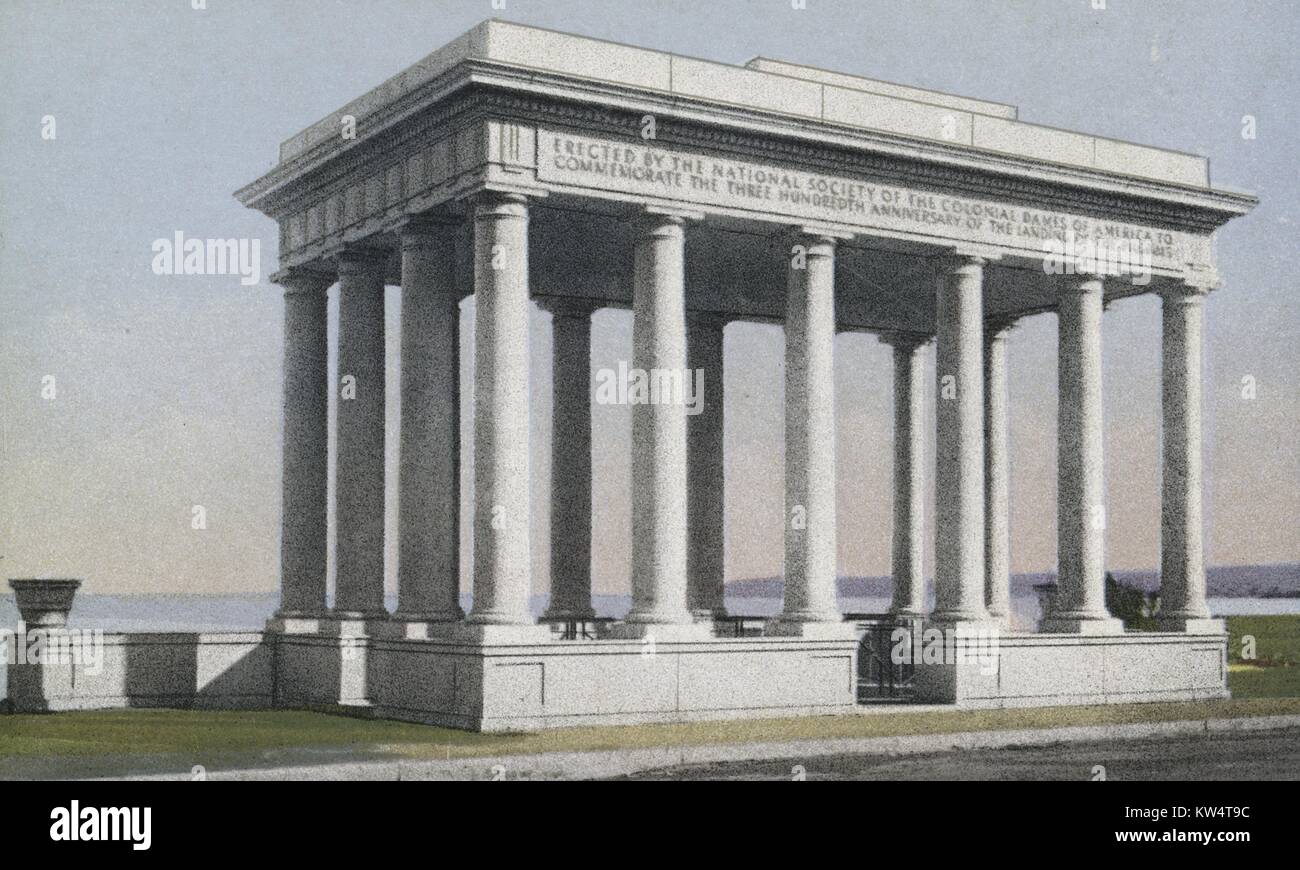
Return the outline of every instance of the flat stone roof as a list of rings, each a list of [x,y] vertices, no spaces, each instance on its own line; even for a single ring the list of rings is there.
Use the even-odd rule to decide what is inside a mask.
[[[493,19],[487,20],[364,95],[281,144],[279,160],[283,163],[337,134],[344,114],[360,119],[468,61],[482,61],[736,107],[966,147],[996,153],[1201,188],[1209,188],[1208,160],[1204,157],[1017,121],[1015,107],[761,58],[740,67]]]
[[[1018,115],[1017,106],[987,101],[853,75],[761,57],[756,57],[745,64],[745,68],[818,82],[828,85],[918,102],[1014,120]]]

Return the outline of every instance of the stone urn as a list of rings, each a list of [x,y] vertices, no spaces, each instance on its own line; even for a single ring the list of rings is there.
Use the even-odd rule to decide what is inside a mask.
[[[31,578],[27,579],[12,579],[8,581],[15,594],[16,604],[22,619],[28,628],[55,629],[65,627],[76,592],[83,581],[76,579]]]

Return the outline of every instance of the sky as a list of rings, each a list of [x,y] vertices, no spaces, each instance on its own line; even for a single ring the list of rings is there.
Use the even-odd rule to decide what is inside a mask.
[[[634,0],[136,0],[0,0],[0,576],[83,577],[87,593],[268,593],[278,586],[281,296],[266,276],[274,270],[278,234],[271,220],[238,204],[231,193],[273,166],[278,143],[491,16],[733,64],[759,55],[1020,106],[1021,120],[1207,155],[1214,186],[1256,192],[1262,204],[1221,231],[1216,245],[1223,285],[1207,302],[1205,403],[1206,555],[1212,566],[1300,560],[1300,388],[1300,280],[1296,278],[1300,68],[1300,13],[1291,2],[1012,0],[806,0]],[[1143,296],[1112,305],[1103,323],[1109,569],[1143,569],[1159,564],[1159,300]],[[771,325],[733,324],[726,332],[727,580],[780,575],[782,556],[783,393],[781,329]],[[892,433],[891,354],[874,336],[850,334],[836,340],[840,574],[881,575],[889,573]],[[1014,571],[1051,571],[1055,565],[1056,322],[1046,313],[1020,322],[1009,341],[1012,566]],[[630,409],[594,406],[594,589],[599,593],[627,593],[630,573]],[[181,231],[188,237],[260,239],[263,274],[255,287],[229,277],[154,275],[152,243]],[[549,317],[533,311],[532,426],[534,592],[548,588]],[[388,587],[395,587],[398,290],[387,295],[389,376]],[[593,320],[593,367],[612,367],[631,356],[631,314],[607,309]],[[462,429],[467,475],[473,416],[466,400]],[[471,348],[472,300],[462,310],[462,348]],[[470,507],[467,491],[461,516],[465,554]],[[1244,117],[1253,117],[1255,137],[1243,137]],[[461,383],[472,383],[467,353]]]

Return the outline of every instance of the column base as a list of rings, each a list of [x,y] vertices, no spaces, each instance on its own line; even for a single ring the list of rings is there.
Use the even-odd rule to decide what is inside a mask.
[[[1223,634],[1227,632],[1226,621],[1222,619],[1203,617],[1174,616],[1157,616],[1157,626],[1163,631],[1180,632],[1190,634]]]
[[[936,629],[959,638],[976,638],[983,639],[999,637],[1006,633],[1006,626],[1001,622],[986,616],[976,618],[962,619],[945,619],[934,617],[924,620],[923,630]]]
[[[334,611],[320,620],[319,634],[330,636],[359,638],[384,636],[389,622],[389,615],[385,612],[342,612]]]
[[[714,608],[692,610],[691,614],[696,623],[712,623],[720,619],[725,619],[727,615],[726,608],[721,606]]]
[[[927,616],[929,622],[947,625],[964,624],[991,625],[997,623],[984,608],[976,610],[936,610]]]
[[[519,623],[511,624],[459,622],[439,624],[432,626],[436,637],[483,645],[517,645],[551,643],[554,639],[550,626],[536,623]]]
[[[796,637],[815,640],[833,640],[856,639],[857,633],[855,625],[838,617],[821,619],[805,619],[797,617],[792,618],[782,615],[772,619],[764,626],[764,635],[771,637]]]
[[[592,621],[597,617],[594,609],[588,606],[575,608],[568,607],[548,608],[542,616],[543,620],[565,621],[569,620],[584,621]]]
[[[635,621],[631,622],[624,621],[610,626],[609,637],[613,639],[662,641],[663,642],[691,642],[709,640],[714,637],[712,622],[667,622],[659,623]]]
[[[331,617],[327,611],[316,612],[298,611],[277,611],[267,622],[265,626],[265,632],[296,635],[321,633],[323,623]]]
[[[458,624],[465,616],[458,608],[456,611],[405,613],[399,611],[393,614],[382,627],[376,627],[384,636],[402,639],[417,639],[424,640],[445,635],[446,626]]]
[[[1042,620],[1039,626],[1039,633],[1077,634],[1095,636],[1106,636],[1121,635],[1126,632],[1122,620],[1107,616],[1098,616],[1083,614],[1062,613],[1048,616]]]

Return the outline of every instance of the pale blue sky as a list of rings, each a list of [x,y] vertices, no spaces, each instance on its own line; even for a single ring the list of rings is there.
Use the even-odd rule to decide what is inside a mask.
[[[788,1],[508,0],[503,10],[486,0],[209,0],[201,12],[184,0],[107,3],[3,0],[0,9],[0,398],[4,459],[0,480],[0,574],[84,576],[88,591],[250,591],[275,589],[278,547],[280,298],[264,277],[274,268],[276,233],[271,221],[236,204],[231,193],[272,166],[279,142],[490,16],[732,63],[760,55],[1014,104],[1023,120],[1209,155],[1214,185],[1256,191],[1263,204],[1219,234],[1218,254],[1225,287],[1208,302],[1206,399],[1207,553],[1212,565],[1299,559],[1300,297],[1297,278],[1298,13],[1292,3],[1109,1],[1101,12],[1087,0],[960,2],[811,0],[799,11]],[[1147,297],[1114,305],[1104,321],[1110,567],[1150,568],[1158,553],[1159,308]],[[728,334],[729,580],[780,572],[782,399],[780,331],[772,326],[732,326]],[[890,351],[870,337],[853,335],[837,344],[842,574],[888,573],[891,416]],[[1055,551],[1055,319],[1046,314],[1029,320],[1011,335],[1014,569],[1051,570]],[[628,409],[596,408],[596,589],[623,592],[628,584]],[[193,237],[260,237],[264,283],[246,288],[233,278],[155,276],[150,244],[179,230]],[[534,319],[535,589],[545,590],[549,337],[541,314]],[[628,314],[604,312],[594,322],[594,362],[611,366],[631,353]],[[1242,115],[1257,118],[1258,139],[1241,138]],[[208,529],[190,529],[195,504],[207,508]],[[1257,399],[1241,399],[1241,379],[1257,379]],[[39,135],[46,115],[56,117],[57,139]],[[40,397],[46,375],[55,376],[57,398]],[[390,290],[390,325],[397,326],[396,290]]]

